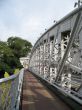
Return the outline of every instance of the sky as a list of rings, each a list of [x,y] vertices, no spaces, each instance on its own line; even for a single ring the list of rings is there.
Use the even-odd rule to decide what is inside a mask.
[[[5,41],[7,41],[8,38],[12,36],[16,36],[20,37],[29,41],[34,45],[34,44],[41,35],[42,34],[46,31],[44,30],[47,29],[51,27],[54,23],[53,21],[55,20],[57,21],[59,20],[66,15],[71,11],[74,9],[74,3],[78,1],[76,0],[0,0],[0,40]]]

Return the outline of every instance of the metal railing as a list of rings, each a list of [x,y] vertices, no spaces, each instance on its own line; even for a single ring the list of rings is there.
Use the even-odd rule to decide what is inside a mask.
[[[19,73],[11,76],[7,78],[4,78],[0,79],[0,110],[19,110],[20,98],[22,88],[23,78],[24,69],[22,69]]]

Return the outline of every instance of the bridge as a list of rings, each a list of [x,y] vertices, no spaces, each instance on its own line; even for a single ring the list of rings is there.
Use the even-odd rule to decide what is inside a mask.
[[[48,110],[71,110],[71,108],[74,110],[82,110],[82,6],[79,6],[79,7],[60,20],[60,21],[56,23],[44,33],[42,35],[37,41],[34,46],[31,53],[29,62],[29,66],[28,71],[24,71],[24,69],[20,70],[20,74],[14,75],[8,78],[4,79],[0,79],[0,110],[20,110],[18,109],[27,110],[38,110],[43,110],[41,109]],[[20,104],[20,109],[19,107]]]

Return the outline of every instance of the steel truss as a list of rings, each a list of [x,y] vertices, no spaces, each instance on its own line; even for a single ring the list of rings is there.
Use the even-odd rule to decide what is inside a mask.
[[[82,104],[82,7],[80,7],[71,13],[62,20],[60,21],[51,28],[41,36],[41,37],[36,43],[32,51],[31,58],[30,56],[29,70],[46,80],[58,88],[59,90],[68,95],[81,104]],[[53,32],[52,30],[54,30],[54,34]],[[51,34],[52,32],[52,36]]]

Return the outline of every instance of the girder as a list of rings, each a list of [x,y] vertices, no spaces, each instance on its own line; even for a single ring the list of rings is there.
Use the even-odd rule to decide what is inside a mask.
[[[75,100],[82,104],[82,7],[80,7],[74,11],[62,20],[61,22],[57,23],[51,28],[41,36],[34,46],[31,56],[29,66],[29,70],[48,81],[49,82],[59,89],[61,91],[62,91],[67,94]]]

